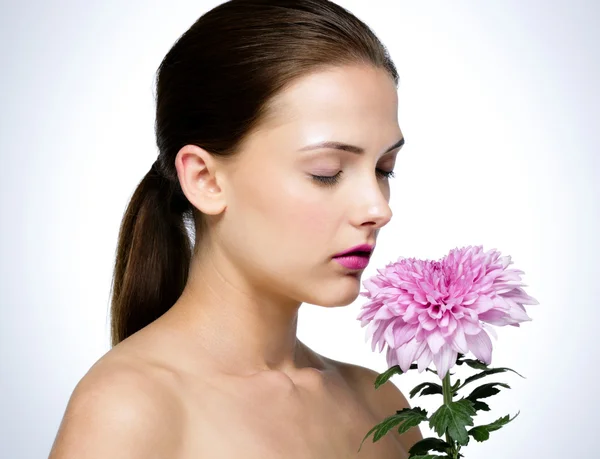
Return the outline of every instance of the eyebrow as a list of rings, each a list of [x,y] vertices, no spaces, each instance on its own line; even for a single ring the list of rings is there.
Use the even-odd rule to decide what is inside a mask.
[[[365,150],[360,147],[339,142],[335,141],[326,141],[304,147],[297,151],[304,151],[322,148],[328,148],[341,150],[346,151],[357,154],[363,154]],[[404,145],[405,141],[404,136],[398,141],[389,147],[385,152],[386,153]]]

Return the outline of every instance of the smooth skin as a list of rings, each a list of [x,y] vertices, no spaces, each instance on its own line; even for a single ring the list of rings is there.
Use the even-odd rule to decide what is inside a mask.
[[[385,151],[403,137],[397,121],[397,88],[386,71],[368,66],[345,66],[322,70],[297,80],[275,99],[271,118],[247,139],[235,161],[222,161],[194,144],[181,147],[175,162],[181,187],[189,201],[208,217],[209,229],[192,264],[184,293],[167,313],[105,354],[87,373],[73,391],[49,459],[151,459],[252,458],[404,459],[411,445],[423,437],[417,426],[401,436],[394,429],[375,444],[370,436],[357,454],[361,440],[374,425],[410,404],[391,381],[374,390],[375,370],[320,356],[296,338],[298,311],[303,302],[329,308],[349,305],[359,296],[361,273],[347,269],[331,258],[335,254],[359,243],[375,243],[378,231],[390,221],[390,180],[378,172],[393,170],[399,149]],[[364,148],[362,154],[330,148],[303,149],[321,141],[336,141]],[[336,184],[325,185],[311,176],[334,176],[341,171]]]

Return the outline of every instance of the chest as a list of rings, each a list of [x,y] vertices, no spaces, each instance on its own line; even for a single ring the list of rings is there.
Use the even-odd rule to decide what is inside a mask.
[[[341,384],[330,383],[318,390],[307,390],[300,387],[291,390],[272,387],[240,387],[232,393],[230,390],[204,393],[204,398],[191,400],[185,446],[182,459],[197,459],[201,457],[209,457],[214,459],[240,457],[248,459],[346,459],[350,458],[375,459],[406,459],[408,455],[397,440],[389,434],[373,444],[372,434],[361,444],[362,440],[372,427],[382,420],[374,417],[368,406],[347,387]]]

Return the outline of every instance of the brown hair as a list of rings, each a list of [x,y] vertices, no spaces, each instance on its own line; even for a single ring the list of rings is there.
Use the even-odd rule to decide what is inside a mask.
[[[387,70],[397,87],[398,74],[387,50],[368,26],[342,7],[328,0],[231,0],[216,7],[199,18],[175,43],[163,59],[157,71],[155,135],[159,153],[157,161],[137,186],[125,211],[119,232],[111,299],[111,341],[113,346],[158,318],[176,302],[185,287],[193,250],[206,228],[202,215],[186,198],[181,189],[175,166],[176,153],[185,145],[196,145],[221,158],[232,157],[239,151],[245,137],[273,114],[273,98],[298,78],[319,70],[344,65],[368,65]]]

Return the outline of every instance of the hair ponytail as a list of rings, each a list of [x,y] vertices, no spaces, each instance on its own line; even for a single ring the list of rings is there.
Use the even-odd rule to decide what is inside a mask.
[[[182,193],[178,194],[170,182],[160,173],[160,163],[157,161],[139,184],[129,202],[120,227],[113,280],[113,289],[111,303],[111,342],[113,346],[159,317],[169,309],[181,295],[187,280],[192,252],[191,243],[185,224],[186,215],[190,205]]]

